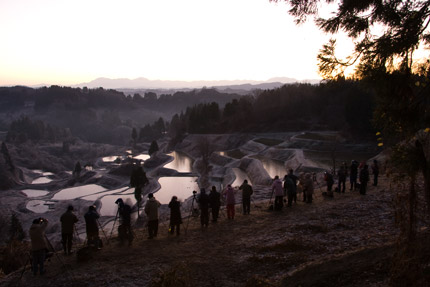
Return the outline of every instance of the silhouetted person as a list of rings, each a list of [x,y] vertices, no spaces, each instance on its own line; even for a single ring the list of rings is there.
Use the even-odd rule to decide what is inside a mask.
[[[296,193],[296,187],[292,179],[292,178],[287,175],[285,175],[284,178],[284,187],[283,185],[284,191],[284,196],[286,195],[288,199],[288,206],[291,207],[292,205],[293,200],[294,196],[294,193]]]
[[[312,177],[310,173],[306,173],[305,176],[305,178],[303,184],[303,188],[304,192],[306,195],[306,203],[312,203],[312,198],[314,189]]]
[[[355,190],[356,188],[357,179],[358,175],[358,162],[354,160],[353,160],[350,167],[350,181],[351,187],[350,185],[350,190]]]
[[[62,214],[61,218],[60,216],[61,226],[62,244],[63,246],[64,254],[69,255],[72,253],[72,248],[73,234],[75,226],[75,223],[79,221],[77,217],[73,212],[74,209],[72,205],[69,205],[66,212]]]
[[[278,175],[276,175],[272,184],[272,193],[276,194],[275,195],[274,210],[281,211],[283,207],[283,201],[284,191],[282,185],[282,181],[280,180]]]
[[[339,192],[344,193],[345,193],[346,186],[346,182],[347,172],[346,163],[343,163],[338,171],[338,188]]]
[[[239,188],[239,190],[242,190],[242,200],[243,210],[243,214],[250,214],[251,198],[252,193],[253,195],[253,190],[251,185],[249,185],[247,180],[245,179],[243,183]]]
[[[131,245],[134,237],[133,232],[131,226],[131,209],[130,205],[123,202],[122,198],[118,198],[115,202],[118,206],[118,213],[120,221],[120,225],[118,227],[118,235],[120,240],[120,244],[123,245],[125,240],[128,240],[129,245]]]
[[[292,180],[294,185],[293,196],[293,200],[296,204],[297,198],[297,184],[298,178],[294,173],[293,169],[290,169],[288,175],[288,177]]]
[[[376,159],[375,160],[374,158],[373,163],[371,167],[373,175],[374,183],[373,181],[373,186],[377,186],[378,182],[379,168],[379,167],[378,163]]]
[[[37,218],[39,219],[34,219],[29,231],[31,241],[32,261],[32,269],[34,276],[39,272],[40,275],[43,275],[45,272],[44,266],[44,262],[46,258],[46,254],[48,249],[48,244],[46,238],[45,231],[48,225],[48,220],[43,218]]]
[[[149,233],[148,239],[152,239],[157,236],[158,232],[158,223],[159,225],[158,218],[158,210],[161,205],[160,202],[155,199],[152,193],[148,193],[148,200],[145,206],[145,212],[148,218],[148,235]]]
[[[235,213],[235,192],[231,185],[229,184],[225,190],[224,192],[225,200],[226,200],[227,214],[228,219],[234,219]]]
[[[87,212],[84,216],[86,224],[87,242],[88,246],[92,246],[98,249],[102,247],[101,241],[99,237],[99,231],[98,220],[100,216],[96,210],[96,206],[92,204]]]
[[[334,183],[333,175],[331,174],[332,173],[328,171],[324,173],[324,180],[326,181],[327,187],[327,194],[329,197],[333,197],[333,194],[332,187]]]
[[[212,186],[212,188],[209,195],[209,203],[212,213],[212,222],[217,222],[217,220],[219,216],[219,212],[221,204],[220,197],[220,193],[217,191],[215,186]]]
[[[208,227],[209,217],[209,198],[207,194],[206,193],[205,188],[201,188],[200,193],[197,200],[201,212],[200,216],[201,222],[201,226],[204,227]]]
[[[360,194],[365,195],[366,193],[367,188],[367,184],[369,180],[369,174],[368,165],[366,164],[365,163],[363,167],[360,171],[359,180],[360,178]]]
[[[180,202],[178,201],[176,196],[173,196],[168,206],[170,209],[170,234],[174,234],[176,228],[176,235],[179,236],[180,234],[180,224],[182,224],[182,218],[180,208]]]

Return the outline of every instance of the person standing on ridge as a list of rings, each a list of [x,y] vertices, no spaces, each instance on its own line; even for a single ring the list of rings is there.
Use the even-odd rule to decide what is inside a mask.
[[[158,211],[160,206],[161,206],[160,202],[155,199],[152,193],[148,193],[148,200],[145,206],[144,210],[148,218],[148,235],[149,233],[148,239],[152,239],[157,236],[158,232],[158,223],[159,225],[158,216],[159,216]]]
[[[212,216],[212,222],[216,223],[219,216],[219,212],[221,204],[220,197],[220,193],[217,191],[215,186],[212,186],[212,188],[209,195],[209,204],[211,208]]]
[[[276,175],[274,179],[274,181],[271,188],[272,190],[272,194],[274,193],[275,195],[274,210],[281,211],[282,211],[283,205],[283,201],[284,191],[282,185],[282,181],[280,180],[278,175]]]
[[[170,234],[174,234],[176,228],[176,235],[179,236],[180,234],[180,224],[182,224],[182,218],[180,208],[180,202],[178,201],[176,196],[173,196],[170,201],[168,206],[170,209]]]
[[[367,188],[367,184],[369,180],[369,173],[368,166],[369,165],[365,164],[364,165],[360,171],[359,177],[360,183],[360,194],[365,195],[366,193]]]
[[[87,242],[88,246],[92,246],[98,249],[102,248],[101,240],[99,237],[99,231],[98,220],[100,217],[99,213],[96,210],[96,206],[92,204],[87,212],[84,216],[86,224]]]
[[[338,189],[340,193],[345,193],[346,186],[346,182],[347,172],[346,164],[347,163],[343,162],[339,170],[338,171]]]
[[[251,198],[252,193],[253,195],[253,190],[251,185],[249,185],[247,180],[245,179],[243,183],[239,188],[239,190],[242,190],[242,198],[243,212],[244,216],[246,214],[250,214]]]
[[[231,185],[229,184],[225,190],[224,193],[225,198],[226,202],[227,210],[227,215],[228,219],[234,219],[235,213],[235,192]]]
[[[122,198],[118,198],[115,202],[118,206],[118,213],[120,220],[120,224],[118,227],[118,236],[120,240],[120,245],[123,245],[125,240],[127,239],[130,247],[131,243],[132,245],[133,237],[134,239],[133,232],[131,226],[131,209],[130,205],[123,202]]]
[[[65,255],[69,255],[72,254],[72,248],[73,234],[75,227],[75,223],[79,221],[77,217],[73,212],[74,209],[72,205],[69,205],[66,212],[62,214],[60,218],[61,226],[62,243]]]
[[[200,216],[201,222],[201,226],[204,227],[208,227],[209,217],[209,198],[207,194],[206,193],[205,188],[201,188],[199,196],[197,201],[199,205],[201,213]]]
[[[358,187],[356,187],[357,182],[358,170],[358,162],[354,160],[352,160],[350,168],[350,190],[354,190]]]
[[[48,220],[43,218],[37,218],[39,219],[34,219],[30,228],[29,233],[31,241],[32,265],[32,271],[36,277],[38,270],[40,275],[43,275],[45,272],[44,266],[44,262],[46,258],[46,252],[48,249],[48,244],[46,238],[45,231],[48,225]]]

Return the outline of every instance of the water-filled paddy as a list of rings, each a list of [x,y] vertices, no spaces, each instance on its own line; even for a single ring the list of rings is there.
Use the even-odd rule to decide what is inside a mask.
[[[174,157],[174,160],[163,167],[177,170],[178,172],[182,172],[186,173],[188,172],[192,172],[192,165],[193,163],[191,158],[181,153],[175,151],[167,155]]]
[[[178,199],[183,201],[193,195],[193,191],[199,191],[198,185],[196,181],[198,177],[163,177],[159,179],[161,187],[154,195],[158,201],[163,204],[168,204],[174,195],[178,197]]]
[[[26,190],[22,190],[23,193],[26,194],[27,197],[38,197],[43,196],[48,194],[50,192],[43,190],[27,189]]]
[[[98,185],[92,184],[88,185],[80,186],[64,189],[60,191],[54,195],[53,200],[67,200],[74,199],[80,197],[86,196],[92,194],[98,193],[107,190],[103,187]]]

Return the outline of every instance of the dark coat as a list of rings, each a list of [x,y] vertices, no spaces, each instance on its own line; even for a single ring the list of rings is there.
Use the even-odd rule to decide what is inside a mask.
[[[100,216],[97,211],[93,210],[89,210],[84,216],[86,224],[86,229],[87,233],[98,232],[98,223],[97,221]]]
[[[131,208],[128,204],[124,204],[124,203],[120,205],[118,211],[119,211],[119,215],[122,221],[122,224],[126,225],[130,225],[131,223]]]
[[[182,218],[180,208],[180,202],[178,201],[170,201],[169,205],[168,206],[170,209],[170,225],[177,225],[182,223]]]
[[[359,177],[361,183],[367,183],[369,180],[369,171],[367,165],[365,167],[361,169]]]
[[[62,234],[73,234],[74,230],[74,225],[78,220],[78,219],[74,213],[70,210],[68,210],[60,217],[61,225],[61,230]]]
[[[205,209],[209,208],[209,197],[205,192],[204,194],[203,192],[199,194],[198,201],[200,209]]]
[[[250,198],[253,193],[253,191],[252,186],[251,186],[247,183],[243,183],[239,188],[241,191],[242,189],[242,198],[245,199],[250,199]]]
[[[219,208],[221,204],[220,197],[220,193],[215,190],[211,190],[209,196],[209,203],[210,207],[215,208]]]

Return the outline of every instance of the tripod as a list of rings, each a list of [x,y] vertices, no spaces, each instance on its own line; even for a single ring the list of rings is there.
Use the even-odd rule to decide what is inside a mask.
[[[108,245],[109,243],[109,238],[107,237],[105,232],[98,219],[96,220],[100,228],[101,229],[104,236],[107,242]]]
[[[193,197],[192,201],[191,208],[189,216],[187,220],[187,225],[185,227],[185,234],[187,234],[188,227],[190,219],[193,216],[195,216],[196,212],[194,212],[194,201],[196,201],[196,192],[193,192]]]
[[[19,278],[19,280],[21,280],[26,270],[27,263],[28,264],[30,264],[30,270],[32,267],[32,258],[30,254],[30,252],[28,252],[27,255],[28,258],[27,259],[23,269]]]
[[[69,269],[66,265],[62,258],[59,256],[55,250],[55,249],[45,234],[45,239],[49,246],[51,250],[55,256],[61,264],[64,269],[68,272],[72,280],[74,280],[74,276],[73,275]]]
[[[116,214],[112,228],[110,234],[109,239],[113,238],[112,237],[112,234],[117,220],[118,218],[119,213],[119,209],[118,209]]]

